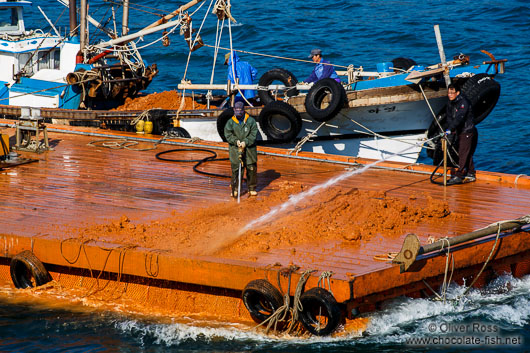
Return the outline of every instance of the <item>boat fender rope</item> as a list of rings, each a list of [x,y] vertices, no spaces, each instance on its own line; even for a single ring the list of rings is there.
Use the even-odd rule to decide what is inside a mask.
[[[317,286],[322,288],[326,290],[325,285],[327,281],[327,283],[328,291],[333,295],[331,288],[330,278],[332,277],[333,273],[332,271],[323,271],[320,276],[318,280]]]
[[[302,296],[303,289],[311,273],[316,272],[316,270],[311,270],[311,269],[303,272],[298,282],[293,299],[293,304],[291,320],[289,324],[287,332],[290,333],[293,331],[299,322],[299,318],[298,317],[300,312],[303,311],[303,306],[300,300],[301,294]]]
[[[467,294],[469,291],[473,286],[480,276],[488,264],[491,259],[496,248],[500,236],[501,230],[501,222],[499,222],[498,225],[498,230],[495,241],[488,257],[485,262],[483,266],[472,282],[469,286],[460,297],[459,299]]]
[[[278,286],[280,291],[284,296],[284,302],[282,306],[281,306],[265,320],[253,328],[255,329],[266,324],[266,330],[267,335],[273,325],[274,327],[274,331],[277,331],[277,326],[280,321],[284,321],[290,309],[290,295],[291,277],[292,273],[298,269],[298,266],[292,265],[286,268],[279,269],[277,273]],[[288,285],[287,292],[283,293],[281,286],[280,279],[280,275],[288,276]]]
[[[322,122],[315,130],[310,132],[304,137],[300,140],[294,148],[289,150],[288,155],[292,155],[294,152],[296,157],[305,143],[315,137],[317,132],[320,128],[326,124],[326,122]]]
[[[514,184],[517,185],[518,181],[518,179],[522,176],[528,176],[525,174],[521,174],[517,175],[515,179]]]

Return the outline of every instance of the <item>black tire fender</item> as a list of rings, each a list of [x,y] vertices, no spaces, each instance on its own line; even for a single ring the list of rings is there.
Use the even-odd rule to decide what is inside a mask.
[[[500,96],[501,89],[500,84],[491,77],[484,73],[480,73],[473,76],[464,83],[461,88],[461,93],[468,99],[471,104],[473,112],[475,125],[479,123],[489,115],[496,105]]]
[[[413,59],[401,57],[399,57],[392,60],[393,68],[396,69],[407,70],[411,68],[413,66],[417,65],[417,64]]]
[[[330,120],[335,117],[344,106],[346,101],[346,93],[343,86],[335,80],[331,78],[325,78],[318,81],[312,86],[307,95],[305,101],[305,107],[308,114],[315,120],[319,122],[322,122]],[[326,107],[322,108],[323,99],[331,94],[331,98]]]
[[[282,296],[278,289],[275,288],[271,283],[264,279],[257,279],[248,283],[243,291],[242,298],[244,304],[253,320],[258,323],[265,321],[268,318],[279,308],[283,305],[284,301]]]
[[[315,287],[305,292],[301,295],[300,300],[303,309],[299,313],[299,318],[305,328],[311,333],[318,336],[325,336],[330,334],[337,328],[341,321],[342,317],[342,312],[337,302],[332,294],[328,291],[320,287]]]
[[[16,288],[22,289],[40,286],[49,282],[52,278],[40,260],[30,251],[26,250],[13,257],[10,264],[10,272],[12,280]]]
[[[173,126],[169,127],[167,132],[169,137],[187,138],[191,138],[191,136],[187,130],[181,127],[176,127]]]
[[[228,108],[223,111],[218,117],[216,122],[217,128],[218,133],[222,140],[222,141],[227,142],[226,138],[224,134],[224,130],[225,126],[229,119],[230,119],[234,116],[234,112],[233,108]]]
[[[289,88],[282,94],[286,97],[290,97],[298,95],[299,91],[295,87],[298,82],[297,78],[289,71],[281,68],[275,68],[268,71],[261,76],[259,80],[259,86],[268,86],[275,81],[280,81],[286,86],[295,88]],[[267,90],[259,90],[258,95],[262,103],[262,104],[266,105],[271,102],[276,100],[271,91]]]
[[[272,101],[263,108],[258,119],[261,129],[267,138],[275,142],[289,142],[295,139],[302,127],[302,121],[300,115],[296,109],[287,103],[279,101]]]

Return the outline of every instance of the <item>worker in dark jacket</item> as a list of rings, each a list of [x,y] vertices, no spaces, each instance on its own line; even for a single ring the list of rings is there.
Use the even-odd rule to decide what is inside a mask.
[[[331,78],[335,80],[340,83],[341,81],[338,75],[335,71],[332,65],[330,65],[329,61],[322,59],[322,51],[319,49],[312,49],[309,58],[316,64],[311,74],[308,78],[304,80],[305,83],[309,83],[316,82],[324,78]]]
[[[226,139],[229,144],[229,158],[231,163],[232,177],[231,181],[232,197],[237,197],[238,193],[239,179],[239,166],[242,162],[242,174],[246,168],[247,178],[247,184],[250,196],[257,196],[256,188],[257,184],[257,154],[256,139],[258,131],[256,121],[244,111],[244,103],[240,101],[235,103],[234,110],[234,116],[225,124],[224,132]]]
[[[474,123],[474,118],[471,105],[464,96],[460,94],[460,90],[457,85],[451,84],[448,88],[448,95],[449,101],[446,107],[446,113],[447,125],[446,134],[456,134],[458,143],[458,168],[453,176],[448,182],[449,185],[463,183],[464,181],[469,182],[476,180],[475,173],[475,168],[473,160],[473,156],[478,142],[478,132]]]

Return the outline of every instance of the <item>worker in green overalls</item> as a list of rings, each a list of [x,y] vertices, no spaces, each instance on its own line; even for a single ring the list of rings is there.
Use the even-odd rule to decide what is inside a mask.
[[[256,188],[257,184],[257,156],[256,137],[258,131],[256,121],[245,112],[243,102],[239,101],[234,104],[234,116],[225,124],[224,132],[226,139],[229,144],[229,157],[231,164],[232,175],[231,182],[232,197],[237,197],[238,193],[239,173],[239,166],[242,162],[241,174],[246,168],[247,184],[250,196],[257,196]]]

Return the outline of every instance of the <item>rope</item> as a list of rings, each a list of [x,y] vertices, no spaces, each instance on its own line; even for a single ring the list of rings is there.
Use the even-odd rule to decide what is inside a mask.
[[[232,76],[234,81],[238,86],[238,81],[235,70],[235,64],[233,59],[233,55],[231,54],[232,63],[231,67],[232,71]],[[229,36],[230,48],[230,53],[232,53],[233,45],[232,35],[231,26],[231,21],[228,21]],[[253,107],[253,106],[246,98],[240,89],[237,85],[237,89],[239,93],[243,99],[249,106]]]
[[[498,227],[497,234],[493,245],[487,258],[482,267],[475,277],[471,283],[465,290],[462,294],[452,301],[458,301],[465,297],[484,271],[492,258],[495,251],[500,237],[501,229],[501,225],[505,223],[518,222],[525,224],[530,224],[530,215],[526,215],[515,220],[510,220],[500,221],[492,224],[482,229],[488,228],[493,225],[497,225]],[[453,275],[454,267],[454,255],[451,254],[452,258],[452,267],[451,274],[448,280],[447,279],[450,246],[449,239],[446,237],[439,240],[443,241],[447,241],[448,247],[446,266],[444,276],[444,280],[442,284],[442,296],[438,294],[435,290],[431,288],[427,282],[423,278],[422,280],[425,285],[435,294],[437,300],[442,300],[445,304],[446,298],[446,293],[448,286],[451,281]]]
[[[387,136],[377,133],[360,123],[341,112],[339,112],[339,114],[348,119],[359,126],[367,131],[367,132],[363,131],[355,130],[355,132],[371,135],[377,138],[377,137],[390,140],[397,141],[414,146],[418,146],[418,144],[402,139],[391,138]],[[433,139],[434,138],[426,140],[422,139],[423,143],[424,143]]]
[[[152,109],[148,109],[146,110],[145,110],[141,113],[135,118],[130,122],[130,125],[136,125],[139,121],[147,118],[148,120],[149,115],[149,111]]]
[[[247,54],[261,56],[279,59],[294,61],[303,62],[314,64],[314,62],[307,60],[292,58],[273,55],[259,53],[255,52],[240,50],[222,47],[219,47],[219,49],[226,50],[231,50],[242,53]],[[346,66],[328,63],[320,63],[323,65],[327,65],[342,68],[346,68],[347,70],[349,66]],[[208,44],[204,44],[204,46],[212,48],[216,47]]]
[[[219,49],[218,49],[220,41],[222,36],[222,32],[224,25],[224,18],[223,18],[220,29],[219,26],[220,21],[218,18],[217,23],[217,24],[215,44],[215,48],[211,75],[210,84],[213,84],[216,62]],[[212,90],[208,90],[207,94],[208,104],[208,109],[209,107],[210,101],[213,97],[212,96]]]
[[[291,333],[296,326],[298,322],[298,316],[299,312],[303,311],[303,307],[300,300],[301,295],[306,282],[308,278],[311,273],[316,272],[316,270],[305,270],[300,278],[296,288],[293,300],[293,310],[291,320],[288,326],[287,333]]]
[[[322,122],[316,129],[308,134],[300,140],[294,148],[289,150],[289,155],[292,155],[293,152],[297,155],[305,143],[311,139],[312,138],[316,136],[316,132],[323,126],[327,123],[326,122]]]
[[[492,257],[493,254],[495,250],[500,236],[501,226],[502,222],[498,222],[498,231],[496,237],[495,242],[492,248],[488,257],[483,266],[470,285],[464,292],[461,297],[465,296],[469,291],[478,279],[486,267]]]
[[[227,17],[232,21],[235,23],[237,21],[232,17],[230,9],[231,7],[230,0],[217,0],[215,4],[214,8],[211,13],[217,13],[219,18],[219,14],[224,15],[223,20]]]
[[[320,288],[326,289],[325,286],[325,281],[327,280],[328,291],[333,295],[333,293],[331,289],[331,285],[330,280],[333,274],[333,272],[331,271],[323,271],[320,276],[318,280],[317,287],[322,287]]]
[[[132,141],[125,138],[119,139],[107,139],[91,141],[87,145],[95,147],[103,147],[111,149],[126,149],[134,151],[148,151],[156,149],[161,142],[167,137],[164,134],[161,139],[153,143],[153,146],[148,148],[132,148],[132,146],[140,145],[138,141]]]
[[[448,285],[447,278],[448,271],[449,265],[449,260],[451,256],[453,256],[450,252],[450,243],[448,237],[443,238],[439,240],[442,241],[442,246],[439,252],[443,251],[443,248],[446,241],[447,243],[446,266],[445,268],[444,275],[444,279],[442,285],[442,295],[443,301],[445,304],[446,297],[446,293]],[[452,274],[451,272],[451,276],[452,278]]]
[[[518,179],[522,176],[528,176],[525,174],[519,174],[515,179],[515,180],[514,184],[517,185],[518,181]]]
[[[280,321],[284,321],[286,317],[290,310],[290,295],[291,277],[292,273],[299,268],[293,265],[285,269],[278,270],[277,274],[278,286],[281,291],[280,275],[283,274],[288,277],[288,287],[286,292],[281,294],[285,295],[284,296],[284,302],[282,306],[281,306],[265,320],[253,328],[254,329],[267,324],[266,331],[267,335],[274,324],[274,331],[277,331],[277,326]],[[286,271],[286,273],[281,271]]]
[[[398,252],[389,252],[389,253],[378,255],[374,255],[373,258],[374,260],[379,261],[384,261],[384,262],[392,260],[397,256]]]

